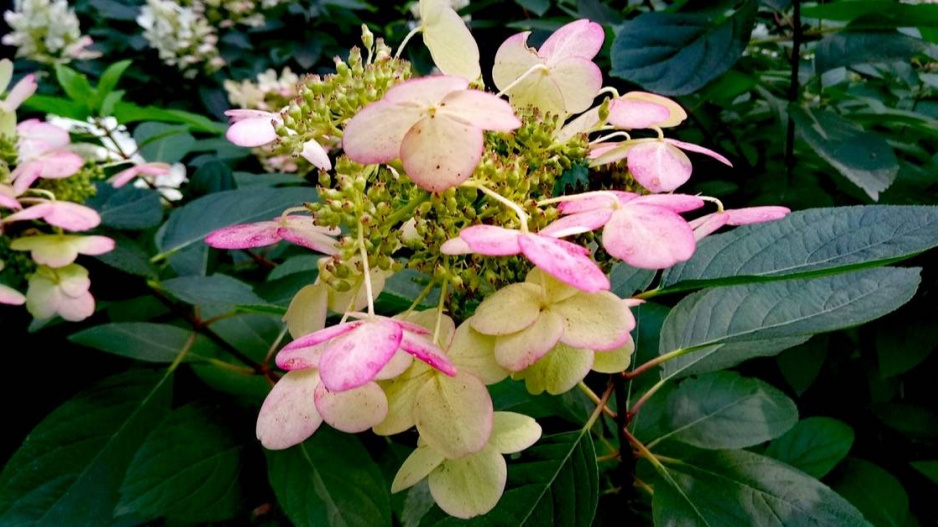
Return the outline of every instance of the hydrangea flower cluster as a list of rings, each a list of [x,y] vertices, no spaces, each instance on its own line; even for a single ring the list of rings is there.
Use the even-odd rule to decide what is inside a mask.
[[[66,0],[14,0],[13,9],[4,13],[4,19],[13,31],[2,37],[2,44],[18,47],[16,56],[42,63],[54,64],[71,62],[70,60],[96,58],[99,54],[87,49],[93,42],[91,38],[82,34],[77,16]]]
[[[420,440],[394,480],[392,491],[401,491],[427,477],[432,497],[445,512],[463,519],[486,513],[496,505],[505,487],[507,468],[503,455],[521,451],[538,441],[542,429],[532,418],[495,410],[487,386],[510,378],[523,381],[531,393],[561,394],[580,384],[590,371],[619,374],[628,367],[634,349],[632,308],[641,302],[611,294],[607,271],[614,260],[643,269],[663,269],[691,258],[698,240],[724,226],[774,220],[789,212],[781,207],[727,210],[714,198],[672,192],[691,177],[692,163],[684,151],[730,162],[705,148],[664,137],[663,129],[678,125],[687,115],[674,101],[638,91],[621,95],[604,86],[601,72],[592,61],[603,45],[604,33],[599,25],[582,19],[559,29],[536,50],[528,47],[526,32],[510,38],[498,49],[493,74],[499,93],[488,92],[482,83],[477,46],[457,13],[445,0],[422,0],[418,27],[441,74],[414,79],[412,69],[364,30],[365,60],[356,49],[333,76],[305,78],[297,98],[278,112],[234,110],[228,138],[243,147],[269,144],[318,166],[321,202],[291,209],[266,222],[228,227],[211,234],[206,242],[219,249],[252,249],[285,241],[322,253],[319,278],[296,295],[284,318],[294,339],[276,355],[276,364],[286,372],[262,404],[256,434],[266,448],[283,449],[302,442],[324,424],[349,433],[398,434],[416,428]],[[377,313],[374,303],[388,276],[406,266],[425,272],[431,281],[411,308],[401,313]],[[574,166],[595,168],[616,177],[589,179],[587,191],[568,195],[561,175]],[[438,286],[438,308],[420,311],[415,308]],[[717,210],[690,221],[683,216],[713,203]],[[330,311],[342,318],[329,325]]]
[[[149,42],[150,46],[158,51],[160,59],[167,65],[176,67],[182,72],[184,77],[193,78],[202,70],[211,73],[223,67],[225,63],[217,48],[218,36],[216,28],[211,25],[199,6],[186,6],[172,0],[148,0],[137,19],[137,23],[144,29],[143,37]]]

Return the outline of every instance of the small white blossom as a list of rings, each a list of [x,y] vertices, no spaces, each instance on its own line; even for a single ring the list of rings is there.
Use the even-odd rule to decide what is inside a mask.
[[[78,18],[66,0],[15,0],[13,10],[5,12],[3,17],[12,30],[9,34],[3,36],[1,43],[18,47],[17,55],[38,62],[51,64],[68,62],[74,59],[85,59],[94,58],[100,55],[85,49],[93,43],[90,37],[81,35]]]

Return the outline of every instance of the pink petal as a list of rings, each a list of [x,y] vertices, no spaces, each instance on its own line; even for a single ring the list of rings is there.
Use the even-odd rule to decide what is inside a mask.
[[[534,364],[556,346],[564,332],[564,323],[562,317],[551,311],[542,311],[533,325],[521,331],[508,335],[499,337],[495,342],[494,355],[498,365],[512,372],[519,372]]]
[[[728,166],[732,166],[732,163],[725,157],[709,149],[690,143],[688,143],[672,139],[664,139],[665,142],[672,144],[683,150],[689,151],[706,155]]]
[[[76,322],[83,320],[89,317],[94,313],[95,305],[95,301],[92,295],[88,291],[70,298],[63,298],[58,307],[58,313],[60,317],[67,321]]]
[[[258,147],[273,142],[278,136],[270,117],[266,116],[262,117],[241,119],[235,122],[229,127],[226,133],[226,138],[231,142],[236,145],[244,147]]]
[[[213,248],[222,249],[246,249],[266,246],[279,242],[281,238],[279,232],[281,225],[278,221],[267,221],[255,223],[236,225],[214,231],[205,238],[206,243]]]
[[[358,321],[348,322],[328,327],[295,340],[283,348],[280,353],[295,350],[301,348],[308,348],[324,342],[329,341],[353,331],[364,325],[364,321]],[[278,366],[279,364],[279,353],[278,355]]]
[[[410,105],[419,104],[427,106],[435,105],[452,92],[467,89],[469,85],[469,81],[461,77],[441,75],[433,75],[410,80],[396,85],[385,94],[383,100],[392,103],[401,103]]]
[[[789,208],[778,206],[763,206],[759,207],[752,207],[739,209],[727,210],[725,212],[729,217],[727,224],[735,226],[765,222],[778,220],[783,218],[791,212]]]
[[[599,228],[606,224],[612,216],[613,212],[612,208],[603,208],[586,212],[565,216],[553,222],[539,232],[538,234],[559,238],[589,232]]]
[[[278,352],[275,361],[279,368],[289,371],[296,370],[317,369],[323,352],[327,345],[325,342],[320,344],[305,347],[285,348]]]
[[[134,165],[115,174],[110,181],[114,188],[120,188],[138,176],[140,172],[140,165]]]
[[[359,433],[379,424],[384,420],[388,413],[388,402],[384,393],[377,383],[369,382],[357,388],[340,392],[329,391],[322,382],[316,387],[314,398],[316,407],[325,422],[337,430],[348,433]]]
[[[404,137],[400,149],[400,156],[407,175],[420,187],[431,192],[439,192],[458,185],[470,178],[481,158],[483,147],[483,132],[479,129],[442,116],[423,118],[413,126]]]
[[[709,214],[689,222],[689,226],[693,229],[695,240],[698,241],[711,234],[725,225],[730,217],[725,213],[715,213]]]
[[[623,99],[617,99],[610,102],[608,122],[619,128],[628,129],[636,129],[649,128],[658,125],[669,118],[671,113],[669,108],[648,101]]]
[[[42,172],[42,164],[38,161],[33,161],[18,166],[11,174],[13,182],[13,190],[16,195],[22,194],[38,180]]]
[[[518,239],[523,235],[520,231],[487,225],[477,225],[463,229],[460,233],[460,239],[467,243],[474,253],[492,256],[506,256],[515,255],[521,252],[521,247]]]
[[[280,379],[267,396],[259,412],[256,428],[256,436],[267,449],[285,449],[303,442],[313,434],[322,423],[322,419],[315,405],[315,390],[319,383],[319,374],[313,370],[302,372],[290,372]]]
[[[0,304],[13,305],[23,305],[26,301],[26,297],[15,289],[2,284],[0,284]]]
[[[436,369],[449,376],[455,376],[457,372],[455,366],[445,357],[445,352],[427,339],[407,332],[405,332],[401,341],[400,346],[403,350]]]
[[[71,231],[82,231],[94,228],[100,224],[100,217],[97,212],[88,207],[69,202],[46,202],[33,206],[9,216],[2,221],[10,222],[42,218],[51,225]]]
[[[612,210],[616,196],[619,191],[604,191],[602,192],[587,192],[576,195],[576,199],[560,202],[557,206],[559,211],[563,214],[575,214],[605,208]]]
[[[526,257],[537,266],[557,279],[583,291],[592,292],[607,290],[611,287],[608,278],[590,258],[588,250],[578,245],[546,236],[527,234],[519,238],[519,244]]]
[[[109,237],[101,236],[84,236],[75,242],[75,244],[77,249],[80,254],[89,255],[100,255],[112,251],[115,246],[115,241]]]
[[[363,322],[354,332],[332,342],[325,350],[320,361],[320,373],[323,384],[331,391],[342,391],[358,387],[372,380],[390,360],[399,348],[404,333],[401,325],[394,321],[379,316]]]
[[[278,114],[266,111],[249,109],[232,109],[224,112],[225,115],[229,117],[232,123],[247,119],[255,119],[264,118],[270,120],[279,120],[280,116]]]
[[[635,267],[646,269],[663,269],[690,258],[696,247],[693,232],[685,220],[677,214],[665,208],[647,205],[638,204],[626,206],[617,211],[606,225],[603,232],[603,244],[609,254]]]
[[[0,184],[0,207],[16,210],[22,209],[22,206],[16,198],[18,194],[11,185]]]
[[[346,124],[343,139],[343,148],[350,159],[359,163],[368,164],[383,163],[400,157],[401,144],[409,130],[426,114],[426,110],[415,106],[405,106],[382,100],[371,104],[360,111]]]
[[[305,141],[302,151],[300,155],[305,159],[318,168],[326,171],[331,170],[332,165],[326,151],[319,143],[314,140]]]
[[[521,123],[508,102],[491,94],[476,90],[461,90],[449,94],[440,103],[438,112],[465,124],[485,130],[509,131],[520,127]]]
[[[280,237],[292,243],[303,246],[321,253],[329,255],[334,255],[339,254],[336,240],[328,234],[335,231],[318,226],[314,224],[312,218],[308,216],[287,216],[286,225],[280,228],[277,232]]]
[[[595,57],[601,49],[606,35],[601,25],[583,19],[569,23],[555,31],[542,45],[538,51],[539,55],[549,60],[549,63],[554,63],[568,57],[578,57],[588,59]]]
[[[25,76],[9,91],[5,100],[1,103],[6,111],[13,112],[27,99],[34,94],[38,86],[33,73]]]
[[[69,177],[78,172],[84,164],[84,159],[80,156],[72,152],[64,151],[60,151],[45,155],[37,162],[41,163],[41,178],[58,179]]]
[[[686,155],[676,148],[661,141],[651,141],[634,145],[628,150],[627,159],[628,167],[635,180],[651,192],[670,192],[687,182],[692,172],[692,165]]]
[[[473,252],[469,245],[461,238],[457,237],[446,241],[441,245],[440,250],[441,253],[449,255],[461,255],[470,254]]]
[[[411,322],[405,320],[395,319],[395,320],[405,331],[419,335],[428,335],[432,332],[425,327],[421,325]],[[448,323],[449,324],[453,324],[451,318]],[[444,318],[444,324],[447,323]]]
[[[636,204],[651,205],[668,209],[676,213],[680,213],[698,209],[704,205],[704,201],[697,196],[681,194],[657,194],[653,195],[637,196],[626,202],[630,204]]]
[[[70,142],[70,137],[68,131],[52,124],[40,121],[36,119],[30,119],[17,125],[16,130],[20,140],[40,145],[38,148],[44,151],[66,147]]]

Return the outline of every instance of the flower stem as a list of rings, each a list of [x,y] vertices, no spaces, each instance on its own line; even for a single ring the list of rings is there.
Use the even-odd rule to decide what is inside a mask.
[[[596,408],[593,412],[584,426],[582,430],[587,430],[591,428],[598,418],[600,414],[602,414],[606,404],[613,392],[614,384],[610,382],[599,401]]]
[[[415,28],[408,33],[398,48],[394,56],[395,59],[399,58],[402,52],[405,47],[413,37],[418,33],[422,31],[423,27],[422,25]]]
[[[663,363],[679,357],[691,352],[698,351],[701,347],[691,347],[687,348],[683,348],[666,353],[644,363],[630,372],[623,372],[622,376],[627,379],[632,379],[652,368],[657,366]]]
[[[521,231],[527,233],[528,231],[528,216],[518,204],[502,196],[496,192],[477,182],[471,181],[463,182],[461,186],[469,188],[474,188],[480,191],[484,194],[494,199],[512,210],[517,216],[521,225]]]
[[[603,413],[614,419],[617,417],[617,414],[609,408],[602,402],[600,397],[594,392],[581,380],[577,385],[580,390],[597,406],[601,406]]]
[[[549,70],[547,66],[543,64],[538,64],[531,67],[523,74],[503,89],[496,94],[496,97],[501,97],[514,88],[530,75],[536,72],[545,72]]]
[[[437,310],[437,315],[433,337],[433,342],[438,345],[440,345],[439,339],[443,314],[447,295],[449,280],[444,280],[441,287],[440,298]]]
[[[602,88],[597,94],[597,96],[607,93],[612,94],[613,98],[617,98],[620,96],[618,92],[615,88],[611,86],[609,86]]]
[[[628,140],[631,140],[631,136],[626,132],[622,131],[618,131],[613,133],[602,136],[589,142],[589,145],[593,145],[616,137],[624,137]]]
[[[366,294],[368,303],[368,314],[373,316],[375,314],[374,307],[374,303],[372,283],[370,275],[370,270],[368,262],[368,256],[364,242],[364,230],[363,225],[359,222],[358,229],[358,239],[363,268],[364,282],[366,290]]]

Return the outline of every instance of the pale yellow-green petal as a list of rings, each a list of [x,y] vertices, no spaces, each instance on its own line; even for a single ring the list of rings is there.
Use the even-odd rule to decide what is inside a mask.
[[[495,359],[494,350],[496,337],[481,334],[472,328],[470,320],[464,322],[456,330],[448,354],[449,359],[453,362],[459,372],[471,374],[477,377],[487,385],[495,384],[506,378],[508,374],[507,370],[501,367]]]
[[[386,436],[401,433],[414,426],[414,406],[417,394],[431,376],[430,367],[419,361],[414,361],[404,373],[392,380],[379,382],[388,400],[388,413],[384,421],[372,428],[376,434]]]
[[[488,446],[483,450],[476,454],[455,460],[446,460],[435,470],[431,472],[428,479],[431,495],[443,511],[458,518],[466,519],[485,514],[495,507],[504,492],[507,476],[507,465],[502,455],[494,447]]]
[[[541,307],[540,288],[534,284],[524,283],[515,283],[507,286],[490,295],[479,305],[471,319],[471,324],[474,329],[485,335],[506,335],[518,332],[534,324],[540,313]]]
[[[314,332],[324,328],[326,323],[329,286],[322,283],[304,286],[293,298],[283,318],[291,336],[295,339]]]
[[[521,414],[510,412],[495,412],[493,429],[489,444],[503,454],[509,454],[519,452],[529,447],[538,441],[542,433],[540,425],[531,417]]]
[[[494,352],[497,363],[508,371],[517,372],[525,369],[539,360],[559,342],[564,331],[564,320],[558,315],[550,311],[543,311],[535,323],[523,330],[513,334],[496,337]]]
[[[399,315],[394,317],[416,324],[430,331],[431,339],[437,323],[438,313],[437,309],[428,309],[421,311],[412,311],[405,316]],[[440,320],[440,331],[438,343],[441,342],[441,348],[445,349],[449,347],[449,343],[452,341],[455,330],[455,324],[450,316],[443,314]]]
[[[556,279],[539,268],[535,267],[526,275],[525,282],[534,284],[542,288],[549,303],[557,303],[571,297],[576,294],[582,291]]]
[[[407,489],[416,484],[426,477],[445,460],[444,456],[427,446],[421,446],[414,450],[402,465],[395,476],[391,486],[391,492],[394,493]]]
[[[493,405],[489,394],[484,384],[476,378],[466,373],[453,378],[442,374],[434,374],[431,380],[427,381],[420,390],[417,395],[414,407],[414,420],[421,437],[432,447],[448,458],[456,459],[481,450],[487,443],[491,433],[493,418]]]
[[[612,293],[607,291],[596,293],[579,293],[563,301],[551,305],[550,310],[561,316],[565,323],[565,330],[561,341],[571,346],[595,350],[607,350],[615,348],[623,343],[632,327],[633,317],[621,299]]]
[[[602,352],[596,352],[592,368],[595,371],[602,373],[608,373],[612,374],[624,371],[629,367],[635,346],[633,339],[630,337],[625,344],[614,350]]]
[[[558,395],[568,391],[585,378],[593,364],[594,354],[591,350],[572,348],[563,344],[559,344],[540,360],[520,374],[524,380],[528,391],[535,395],[546,391],[552,395]]]
[[[475,40],[465,23],[447,0],[421,0],[420,5],[424,42],[430,51],[435,65],[444,74],[462,77],[473,82],[481,76],[479,48]]]

